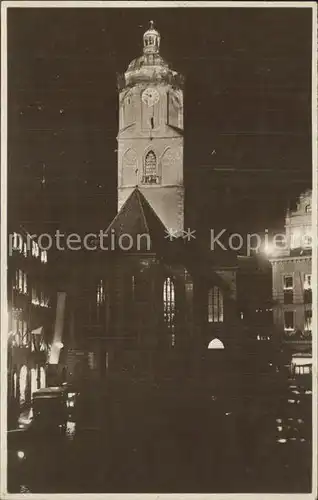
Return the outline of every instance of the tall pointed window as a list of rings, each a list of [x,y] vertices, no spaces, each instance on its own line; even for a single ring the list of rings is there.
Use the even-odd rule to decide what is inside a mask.
[[[105,299],[104,289],[103,282],[101,279],[97,286],[97,305],[99,306],[104,303]]]
[[[209,290],[208,295],[208,322],[223,322],[224,318],[223,303],[223,296],[222,292],[219,287],[215,286]]]
[[[175,343],[175,336],[174,332],[175,322],[175,291],[174,284],[171,278],[168,276],[164,282],[163,289],[163,294],[164,316],[164,320],[168,327],[171,331],[171,342],[173,346]]]
[[[103,280],[100,280],[97,285],[96,294],[96,303],[97,307],[96,311],[97,315],[97,320],[98,322],[101,318],[104,310],[105,302],[105,293]]]
[[[149,151],[145,157],[144,166],[144,170],[143,183],[148,184],[158,184],[159,182],[159,177],[157,174],[157,159],[155,154],[153,151]]]

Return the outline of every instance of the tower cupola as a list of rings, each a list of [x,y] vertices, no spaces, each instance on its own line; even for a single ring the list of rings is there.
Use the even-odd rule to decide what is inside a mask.
[[[143,53],[146,54],[157,54],[159,53],[160,45],[160,35],[158,31],[154,28],[154,22],[150,20],[150,25],[148,30],[144,33],[143,38]]]

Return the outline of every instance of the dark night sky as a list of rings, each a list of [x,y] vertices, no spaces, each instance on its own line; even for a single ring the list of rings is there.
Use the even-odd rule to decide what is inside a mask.
[[[185,103],[185,168],[188,209],[194,219],[211,224],[216,212],[220,217],[220,203],[235,227],[253,230],[273,226],[282,218],[287,201],[311,184],[311,9],[244,8],[140,9],[66,9],[10,8],[8,13],[9,137],[9,219],[37,229],[50,222],[51,228],[58,226],[79,230],[98,230],[107,226],[116,209],[117,157],[116,153],[117,113],[116,73],[124,71],[130,61],[142,53],[142,35],[152,18],[161,33],[161,55],[186,76]],[[234,168],[235,172],[218,172],[215,168]],[[44,171],[46,183],[40,183]]]

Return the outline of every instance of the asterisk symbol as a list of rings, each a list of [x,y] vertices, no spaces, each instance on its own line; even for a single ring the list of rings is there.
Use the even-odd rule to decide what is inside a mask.
[[[183,231],[183,238],[188,240],[189,242],[193,237],[193,239],[197,239],[196,238],[195,234],[196,230],[191,230],[189,227],[188,229]]]
[[[169,241],[173,241],[173,239],[178,238],[180,235],[180,231],[178,230],[172,229],[174,228],[168,228],[170,229],[165,229],[165,234],[166,232],[165,238],[171,240]]]

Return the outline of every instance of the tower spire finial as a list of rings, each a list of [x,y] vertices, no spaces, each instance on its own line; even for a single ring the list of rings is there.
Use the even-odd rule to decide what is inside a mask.
[[[149,24],[149,29],[144,33],[143,38],[143,43],[144,47],[143,50],[144,54],[152,54],[159,53],[160,43],[160,35],[158,31],[154,28],[154,21],[150,19]]]

